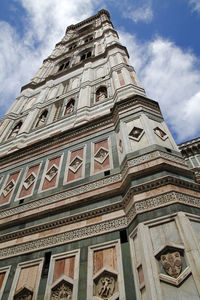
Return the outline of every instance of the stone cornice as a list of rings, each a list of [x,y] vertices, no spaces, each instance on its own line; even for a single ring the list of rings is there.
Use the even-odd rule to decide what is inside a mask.
[[[110,15],[108,11],[104,9],[103,9],[99,11],[98,12],[98,13],[93,16],[86,19],[85,20],[78,23],[74,25],[74,24],[71,25],[67,27],[66,32],[66,33],[70,30],[74,30],[78,28],[95,20],[99,18],[102,14],[106,14],[108,17],[110,21]]]

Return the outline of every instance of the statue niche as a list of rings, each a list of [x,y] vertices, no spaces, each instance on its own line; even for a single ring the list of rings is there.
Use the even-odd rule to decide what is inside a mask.
[[[70,100],[67,104],[65,110],[64,115],[68,115],[72,113],[74,111],[75,101],[74,99],[70,99]]]
[[[17,136],[22,125],[23,124],[21,120],[20,122],[17,123],[11,132],[9,136],[9,138],[13,138]]]
[[[37,122],[36,127],[39,127],[45,124],[46,118],[47,118],[48,110],[44,110],[41,114]]]
[[[98,88],[96,92],[96,102],[98,102],[107,98],[107,88],[105,86],[101,86],[103,87]]]

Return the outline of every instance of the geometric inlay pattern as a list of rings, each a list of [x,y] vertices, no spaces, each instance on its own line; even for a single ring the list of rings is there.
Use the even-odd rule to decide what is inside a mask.
[[[24,180],[23,186],[24,184],[25,189],[27,189],[34,183],[36,176],[33,172]]]
[[[72,298],[72,290],[73,286],[69,283],[64,280],[61,281],[61,282],[56,285],[56,286],[52,288],[51,297],[50,299],[53,300],[60,300],[58,299],[67,300],[71,300]]]
[[[167,135],[163,130],[158,127],[157,127],[155,128],[154,129],[154,133],[163,140],[165,140],[167,137]]]
[[[45,176],[49,182],[55,177],[58,171],[58,169],[56,165],[52,165],[50,169],[47,171]]]
[[[11,180],[5,187],[3,190],[3,192],[2,192],[5,198],[13,189],[15,184],[14,180]]]
[[[83,162],[83,160],[78,156],[76,156],[72,161],[69,166],[69,169],[72,170],[73,173],[76,173],[77,171],[81,166]]]
[[[109,154],[108,150],[102,147],[100,147],[94,156],[94,159],[98,162],[102,164],[108,156]]]
[[[139,141],[141,138],[144,132],[145,131],[141,128],[137,127],[134,126],[132,130],[130,131],[129,136],[131,138],[136,141]]]

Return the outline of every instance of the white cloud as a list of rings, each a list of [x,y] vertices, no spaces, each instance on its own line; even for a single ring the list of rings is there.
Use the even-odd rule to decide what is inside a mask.
[[[122,0],[119,2],[117,2],[120,7],[122,10],[122,14],[124,18],[126,18],[130,19],[134,22],[137,23],[142,21],[143,22],[150,23],[153,18],[152,1],[150,0],[138,0],[133,2],[126,0]]]
[[[196,12],[200,13],[200,0],[189,0],[189,4],[192,5],[194,11],[198,11]]]
[[[173,131],[178,142],[200,135],[200,104],[200,70],[196,67],[199,62],[195,56],[188,51],[183,52],[181,49],[171,42],[158,37],[154,40],[145,44],[141,44],[135,37],[127,33],[121,32],[120,37],[123,44],[126,44],[130,54],[132,64],[135,66],[137,72],[147,93],[147,96],[159,102],[164,116],[169,126]]]

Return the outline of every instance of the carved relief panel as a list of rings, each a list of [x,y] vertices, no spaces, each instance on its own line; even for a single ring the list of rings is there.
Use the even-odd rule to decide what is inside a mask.
[[[92,151],[91,168],[91,172],[92,174],[97,173],[104,171],[109,170],[113,167],[112,164],[112,155],[110,150],[111,148],[109,139],[106,139],[101,141],[93,143],[92,144]]]
[[[83,147],[77,150],[71,151],[68,152],[68,156],[65,174],[64,183],[65,183],[80,179],[84,177],[85,167],[85,155],[86,147]]]
[[[123,279],[123,275],[121,261],[121,255],[119,245],[118,242],[108,243],[103,245],[93,246],[89,248],[88,261],[88,293],[87,300],[94,299],[92,300],[102,299],[106,300],[113,299],[125,299],[124,292]]]
[[[38,259],[29,262],[25,262],[18,264],[15,274],[9,297],[9,299],[20,300],[36,300],[37,298],[37,294],[41,275],[43,262],[43,259]]]
[[[1,205],[5,204],[9,202],[14,191],[15,187],[17,183],[17,181],[21,172],[22,171],[17,171],[17,172],[10,174],[7,177],[7,179],[1,189],[0,194],[0,205]]]
[[[70,252],[58,254],[59,255],[53,255],[51,259],[50,267],[45,296],[45,300],[57,300],[61,299],[72,300],[76,300],[77,298],[78,283],[79,269],[79,260],[80,254],[79,250],[75,250]]]
[[[24,175],[22,182],[20,186],[18,194],[17,199],[25,198],[30,196],[33,194],[34,190],[38,175],[40,170],[41,164],[37,164],[27,168]]]
[[[44,170],[43,176],[42,177],[41,184],[39,190],[42,191],[48,190],[53,188],[57,186],[58,184],[60,169],[60,168],[62,161],[63,156],[59,155],[61,156],[54,157],[47,160],[46,163]]]
[[[133,268],[137,299],[168,299],[175,295],[175,298],[181,295],[181,299],[187,300],[189,294],[194,300],[199,298],[198,290],[200,291],[197,281],[192,273],[192,265],[188,262],[193,262],[196,256],[196,250],[194,258],[192,255],[192,249],[189,249],[188,242],[189,238],[191,241],[192,235],[184,240],[184,233],[186,230],[183,224],[179,224],[180,220],[174,216],[168,216],[168,217],[152,221],[147,224],[140,224],[136,230],[130,235],[130,246],[132,258],[132,264]],[[187,256],[187,252],[189,252],[189,256]],[[186,243],[188,248],[186,250]]]

